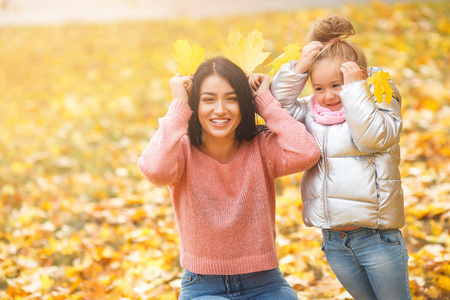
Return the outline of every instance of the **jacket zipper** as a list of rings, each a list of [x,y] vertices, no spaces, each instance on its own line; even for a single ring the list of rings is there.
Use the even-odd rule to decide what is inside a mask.
[[[323,197],[324,209],[325,223],[325,227],[328,228],[329,226],[329,221],[327,211],[327,196],[326,198],[327,192],[327,182],[328,172],[327,151],[327,135],[329,126],[326,126],[324,137],[323,145],[324,165],[324,171],[323,188]]]

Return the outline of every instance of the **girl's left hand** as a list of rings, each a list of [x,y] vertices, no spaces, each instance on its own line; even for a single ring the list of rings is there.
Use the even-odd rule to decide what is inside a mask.
[[[342,64],[340,70],[343,74],[344,80],[344,84],[348,84],[360,81],[366,79],[366,71],[360,68],[355,62],[350,61]]]
[[[247,76],[251,88],[253,92],[257,94],[262,91],[264,90],[268,90],[270,87],[270,76],[268,75],[263,74],[259,73],[248,73]]]

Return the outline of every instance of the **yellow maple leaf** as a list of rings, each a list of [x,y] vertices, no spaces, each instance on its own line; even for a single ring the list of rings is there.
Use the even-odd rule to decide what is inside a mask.
[[[268,64],[267,63],[267,67],[272,66],[272,71],[271,69],[270,74],[272,74],[279,70],[282,65],[292,60],[298,60],[300,56],[302,49],[298,43],[294,44],[289,44],[285,47],[283,49],[285,52],[281,55]]]
[[[390,76],[389,72],[384,72],[383,70],[379,70],[370,76],[367,80],[368,84],[373,84],[374,86],[374,95],[377,100],[378,103],[382,103],[384,98],[388,104],[389,106],[392,99],[393,91],[392,87],[389,82]]]
[[[204,62],[205,56],[205,49],[201,47],[197,44],[195,44],[191,47],[189,43],[186,39],[178,39],[173,45],[173,55],[178,64],[178,68],[177,72],[181,75],[191,75],[195,73],[200,64]]]
[[[255,30],[245,38],[238,32],[230,31],[228,38],[228,46],[222,45],[221,47],[225,57],[232,61],[242,69],[246,73],[250,73],[269,56],[270,52],[263,52],[265,41],[262,37],[262,35],[259,31]]]

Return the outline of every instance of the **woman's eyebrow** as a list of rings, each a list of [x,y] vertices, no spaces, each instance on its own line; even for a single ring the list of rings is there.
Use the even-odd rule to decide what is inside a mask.
[[[210,92],[205,92],[201,93],[201,95],[216,95],[216,93]]]
[[[206,91],[206,92],[201,93],[201,95],[215,95],[218,93],[210,92]],[[232,95],[237,93],[233,91],[231,92],[225,93],[225,95]]]

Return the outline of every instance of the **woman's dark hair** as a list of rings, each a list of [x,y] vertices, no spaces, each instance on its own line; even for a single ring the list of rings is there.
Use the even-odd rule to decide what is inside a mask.
[[[250,141],[258,132],[255,120],[254,95],[251,89],[246,75],[242,69],[226,58],[220,57],[214,57],[206,61],[199,66],[193,78],[193,84],[189,98],[188,103],[193,113],[188,123],[188,134],[192,145],[199,146],[202,144],[202,128],[198,118],[198,110],[200,98],[200,89],[203,82],[206,78],[212,75],[217,75],[225,79],[235,91],[237,97],[242,118],[240,123],[236,129],[235,139]]]

